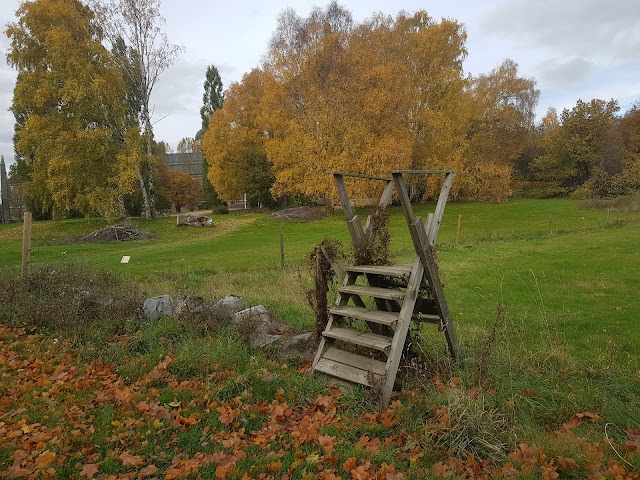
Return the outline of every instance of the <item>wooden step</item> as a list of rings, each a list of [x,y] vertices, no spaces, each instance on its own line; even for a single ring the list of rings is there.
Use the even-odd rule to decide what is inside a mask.
[[[386,351],[391,346],[392,338],[385,336],[346,327],[332,327],[332,328],[323,332],[323,336],[327,337],[382,351]]]
[[[412,274],[411,273],[413,266],[412,264],[399,264],[395,265],[378,266],[372,265],[361,265],[349,266],[346,270],[353,273],[375,274],[382,275],[399,277]]]
[[[353,318],[384,325],[390,326],[396,323],[399,315],[398,312],[389,312],[377,310],[371,310],[366,308],[347,306],[338,306],[330,309],[331,314],[340,316]]]
[[[422,322],[427,323],[440,324],[441,322],[441,318],[439,315],[435,314],[418,313],[412,317],[412,321]]]
[[[403,291],[374,287],[358,285],[349,285],[339,288],[339,292],[342,293],[353,294],[361,296],[363,295],[378,298],[389,300],[402,300],[405,295]]]
[[[341,350],[334,347],[329,347],[324,353],[314,368],[317,371],[353,382],[367,386],[371,386],[371,380],[380,381],[384,378],[386,365],[384,362]]]

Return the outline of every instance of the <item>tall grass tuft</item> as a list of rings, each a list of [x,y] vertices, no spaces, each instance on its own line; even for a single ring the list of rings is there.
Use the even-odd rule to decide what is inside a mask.
[[[107,272],[99,272],[74,264],[69,264],[59,267],[45,266],[33,269],[25,279],[8,276],[0,276],[0,322],[11,325],[18,325],[22,324],[65,331],[75,337],[92,328],[114,331],[121,327],[126,319],[137,316],[139,312],[139,302],[135,299],[136,288],[130,284],[126,285],[113,275]]]

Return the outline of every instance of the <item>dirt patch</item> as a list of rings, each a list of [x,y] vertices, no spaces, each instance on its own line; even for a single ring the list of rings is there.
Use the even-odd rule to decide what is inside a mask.
[[[313,207],[303,206],[301,207],[296,207],[288,208],[275,212],[270,215],[270,219],[281,221],[314,221],[322,219],[325,215],[325,209],[322,207]]]
[[[119,242],[126,241],[141,240],[151,238],[153,234],[145,230],[141,229],[132,223],[128,222],[115,225],[111,225],[94,231],[82,237],[75,237],[70,240],[71,243],[89,243],[114,241]]]

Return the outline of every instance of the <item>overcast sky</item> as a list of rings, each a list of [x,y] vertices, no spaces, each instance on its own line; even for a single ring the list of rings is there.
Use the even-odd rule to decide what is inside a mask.
[[[541,94],[538,110],[538,119],[551,106],[561,109],[573,107],[578,99],[618,99],[623,112],[640,99],[640,0],[421,0],[341,0],[340,4],[352,12],[356,21],[360,21],[379,11],[395,15],[400,10],[411,12],[424,9],[434,18],[453,18],[464,24],[468,33],[467,47],[469,54],[464,66],[466,73],[477,74],[488,72],[508,57],[518,62],[521,76],[536,78]],[[278,14],[287,7],[293,7],[300,16],[306,16],[314,6],[327,5],[318,0],[241,0],[237,1],[199,0],[162,0],[162,13],[167,21],[165,28],[171,42],[184,46],[185,52],[179,61],[162,75],[152,97],[156,139],[167,141],[174,150],[181,137],[194,137],[200,126],[200,110],[206,67],[212,63],[218,67],[225,88],[252,68],[259,65],[269,38],[275,28]],[[3,34],[0,39],[0,151],[11,164],[13,157],[12,137],[14,120],[9,110],[16,74],[6,63],[5,56],[9,43]],[[13,21],[21,0],[0,0],[0,23],[4,26]]]

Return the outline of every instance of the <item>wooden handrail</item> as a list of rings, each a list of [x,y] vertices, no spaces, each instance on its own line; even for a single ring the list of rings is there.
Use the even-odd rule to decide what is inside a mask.
[[[394,174],[396,173],[409,174],[443,174],[456,173],[456,171],[454,170],[394,170],[390,173]]]
[[[383,181],[389,182],[392,181],[392,178],[381,177],[362,174],[353,173],[337,172],[331,172],[334,176],[337,175],[366,179],[372,180]]]

